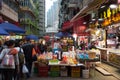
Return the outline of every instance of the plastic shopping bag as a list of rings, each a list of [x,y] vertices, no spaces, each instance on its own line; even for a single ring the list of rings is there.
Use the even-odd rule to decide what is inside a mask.
[[[25,66],[27,65],[23,65],[22,72],[24,73],[28,73],[29,72],[27,67]]]

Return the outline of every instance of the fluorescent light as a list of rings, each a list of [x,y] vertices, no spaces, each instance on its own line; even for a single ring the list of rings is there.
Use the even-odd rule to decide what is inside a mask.
[[[116,9],[118,7],[117,4],[111,4],[109,7],[112,9]]]
[[[103,18],[99,18],[98,21],[103,21],[104,19]]]
[[[104,5],[99,8],[104,8],[106,6]]]

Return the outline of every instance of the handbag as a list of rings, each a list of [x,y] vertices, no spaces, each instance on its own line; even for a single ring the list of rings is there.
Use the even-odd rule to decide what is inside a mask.
[[[22,68],[22,73],[28,73],[29,72],[28,69],[25,64],[24,64]]]

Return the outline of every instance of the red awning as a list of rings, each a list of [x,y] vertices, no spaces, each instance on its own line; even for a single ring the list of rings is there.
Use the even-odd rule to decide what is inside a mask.
[[[72,28],[73,24],[72,22],[68,21],[67,21],[63,23],[62,28],[63,31],[68,29]]]
[[[90,36],[90,33],[86,32],[81,32],[83,33],[79,33],[76,35],[81,36]]]

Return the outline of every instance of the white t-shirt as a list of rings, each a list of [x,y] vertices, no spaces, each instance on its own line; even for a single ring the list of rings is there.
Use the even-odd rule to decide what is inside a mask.
[[[54,49],[56,49],[60,48],[60,44],[56,42],[54,44]]]

